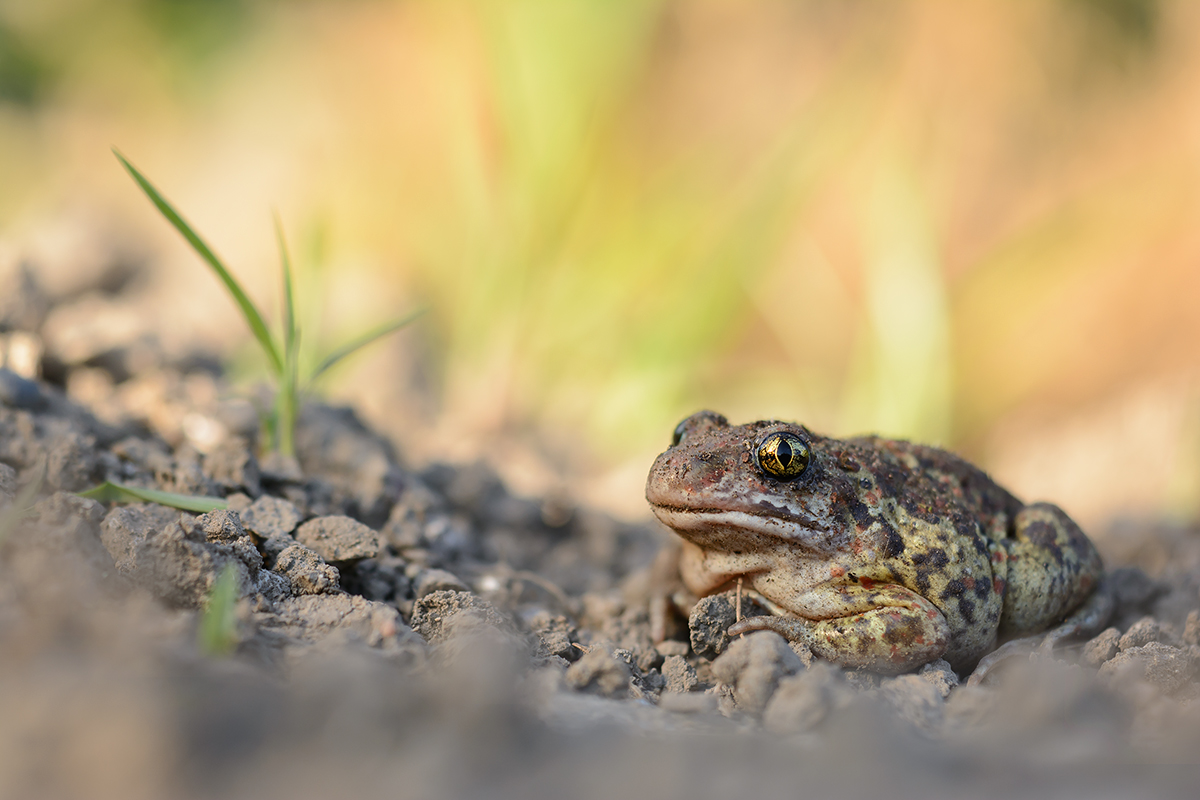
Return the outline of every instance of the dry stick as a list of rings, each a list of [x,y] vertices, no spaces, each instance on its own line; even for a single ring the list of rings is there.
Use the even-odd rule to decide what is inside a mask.
[[[735,622],[740,622],[741,618],[742,579],[740,576],[737,580],[735,600]],[[744,639],[744,633],[739,636]]]

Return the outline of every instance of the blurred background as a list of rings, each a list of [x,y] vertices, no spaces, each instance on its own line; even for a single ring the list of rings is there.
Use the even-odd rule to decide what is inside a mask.
[[[977,461],[1025,499],[1052,498],[1086,524],[1137,512],[1193,517],[1200,495],[1200,5],[1182,0],[1080,0],[872,3],[841,0],[412,0],[0,0],[0,277],[28,265],[52,296],[105,312],[93,337],[155,335],[170,353],[219,353],[243,388],[264,376],[256,346],[219,284],[122,172],[109,147],[116,146],[174,202],[278,321],[279,270],[270,214],[280,212],[298,270],[302,337],[320,355],[374,323],[424,305],[430,313],[331,374],[320,389],[401,440],[410,460],[485,458],[521,491],[562,491],[625,515],[644,515],[643,476],[680,418],[706,407],[737,421],[778,416],[836,436],[872,431],[946,445]],[[91,291],[97,275],[121,278],[120,294]]]

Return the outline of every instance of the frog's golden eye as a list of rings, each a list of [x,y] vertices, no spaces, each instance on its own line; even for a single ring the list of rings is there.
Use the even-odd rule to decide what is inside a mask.
[[[671,444],[672,447],[679,445],[685,435],[687,423],[689,422],[690,418],[682,421],[677,425],[673,432]]]
[[[796,478],[804,472],[810,461],[810,451],[804,441],[794,434],[783,432],[771,434],[764,438],[757,449],[756,459],[760,468],[773,477],[785,480]]]

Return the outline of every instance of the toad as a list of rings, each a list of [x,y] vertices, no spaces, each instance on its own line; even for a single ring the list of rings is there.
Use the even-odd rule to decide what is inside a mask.
[[[942,449],[872,436],[841,440],[819,436],[800,425],[768,420],[733,427],[719,414],[705,410],[686,419],[676,428],[671,446],[656,459],[647,478],[646,495],[655,515],[684,539],[678,569],[685,585],[700,597],[740,586],[771,613],[741,619],[728,629],[730,636],[770,629],[843,667],[895,674],[944,657],[959,673],[970,670],[1003,639],[1022,645],[1038,640],[1048,649],[1061,638],[1100,629],[1112,611],[1111,592],[1097,590],[1105,571],[1093,543],[1061,509],[1048,503],[1024,504],[973,465]],[[1002,653],[995,653],[975,671],[978,675]]]

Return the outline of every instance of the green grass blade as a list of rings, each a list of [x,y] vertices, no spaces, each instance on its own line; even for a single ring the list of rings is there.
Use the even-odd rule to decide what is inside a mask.
[[[103,502],[133,503],[140,502],[151,502],[183,510],[203,513],[228,507],[224,499],[206,496],[193,496],[137,487],[115,482],[108,481],[88,490],[77,494],[81,496]]]
[[[426,309],[422,308],[405,316],[382,325],[368,332],[357,339],[339,348],[325,358],[313,372],[310,380],[314,381],[322,374],[344,358],[370,343],[409,324],[424,313]]]
[[[284,341],[284,358],[285,362],[296,353],[296,337],[297,329],[295,317],[294,291],[291,264],[281,221],[277,212],[274,216],[275,230],[280,254],[283,285],[284,307],[283,333]]]
[[[294,433],[299,401],[298,376],[299,346],[299,335],[295,314],[294,291],[291,264],[281,220],[276,212],[274,219],[276,235],[280,254],[284,302],[283,314],[284,368],[280,378],[276,402],[274,446],[285,456],[295,456]]]
[[[114,148],[114,154],[162,214],[180,233],[217,274],[239,307],[253,333],[266,353],[276,374],[282,374],[284,363],[261,314],[236,280],[210,248],[161,194],[121,153]]]
[[[225,567],[213,585],[205,608],[201,617],[197,634],[199,650],[211,657],[219,657],[227,655],[232,652],[238,641],[237,628],[237,608],[238,592],[237,569],[231,564]]]
[[[13,529],[24,519],[33,515],[38,495],[44,481],[47,467],[43,456],[39,466],[39,470],[32,480],[19,490],[10,505],[0,510],[0,543],[4,540]]]

